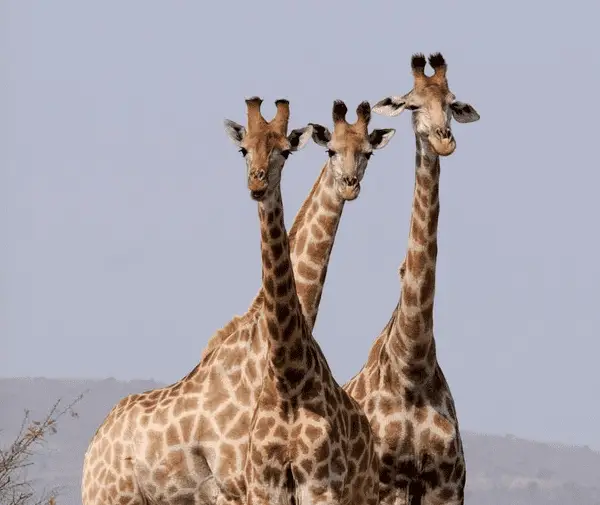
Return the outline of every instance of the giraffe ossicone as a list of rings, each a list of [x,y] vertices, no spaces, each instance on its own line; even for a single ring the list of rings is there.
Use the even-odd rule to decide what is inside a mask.
[[[457,148],[450,124],[452,117],[462,124],[479,120],[479,115],[471,105],[457,101],[448,86],[446,62],[440,53],[429,55],[429,62],[435,71],[431,77],[425,74],[426,58],[421,54],[413,55],[411,64],[414,81],[413,89],[404,95],[385,97],[372,108],[374,112],[390,116],[398,115],[404,110],[411,110],[413,127],[416,139],[415,184],[407,251],[399,270],[401,281],[400,299],[388,323],[374,342],[365,366],[343,387],[361,406],[369,418],[377,443],[377,451],[380,462],[380,501],[382,505],[407,505],[411,503],[455,505],[463,505],[466,470],[456,411],[450,390],[436,356],[433,323],[439,206],[440,156],[450,156]]]

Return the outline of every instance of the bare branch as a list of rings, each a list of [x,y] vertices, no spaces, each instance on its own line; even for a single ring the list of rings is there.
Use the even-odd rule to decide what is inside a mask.
[[[35,449],[43,445],[47,437],[57,433],[57,423],[60,418],[67,414],[74,418],[79,417],[73,407],[82,399],[84,392],[63,408],[60,399],[55,403],[44,418],[40,420],[31,420],[30,411],[26,409],[17,435],[7,447],[0,447],[0,505],[56,505],[54,492],[46,493],[42,496],[37,496],[31,482],[26,476],[24,470],[33,464],[32,457],[35,453]]]

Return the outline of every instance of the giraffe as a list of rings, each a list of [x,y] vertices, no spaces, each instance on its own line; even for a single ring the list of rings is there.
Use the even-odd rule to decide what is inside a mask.
[[[411,110],[416,142],[416,177],[407,253],[400,266],[401,296],[390,320],[373,344],[366,363],[357,375],[343,387],[361,406],[367,415],[376,438],[377,453],[380,460],[380,500],[383,505],[454,505],[463,504],[466,469],[456,410],[449,387],[437,360],[433,329],[433,313],[439,208],[440,156],[450,156],[457,146],[450,126],[451,116],[462,124],[479,120],[479,115],[472,106],[455,100],[455,96],[449,89],[446,74],[447,66],[442,55],[437,53],[428,56],[435,73],[431,77],[425,74],[426,58],[421,54],[413,55],[411,63],[414,80],[413,90],[403,96],[394,96],[383,99],[372,108],[374,112],[390,116],[398,115],[405,109]]]
[[[82,501],[84,505],[121,503],[142,504],[150,498],[163,503],[214,504],[218,496],[236,498],[244,495],[243,484],[234,475],[242,473],[247,447],[247,436],[252,410],[262,383],[266,345],[258,326],[258,313],[262,304],[262,289],[247,313],[236,317],[213,336],[198,365],[189,374],[170,386],[126,397],[115,406],[96,432],[85,455],[82,484]],[[357,128],[345,128],[349,135],[346,144],[356,147],[343,149],[345,135],[336,123],[331,147],[340,151],[329,159],[295,221],[290,234],[296,230],[299,237],[296,265],[305,265],[314,270],[299,276],[303,282],[298,292],[303,306],[311,307],[313,322],[317,310],[328,261],[343,207],[345,182],[338,174],[362,178],[370,150],[361,150]],[[391,129],[372,131],[369,137],[372,150],[384,147],[395,132]],[[225,122],[226,131],[237,144],[246,137],[246,129],[230,121]],[[306,130],[300,129],[292,132],[288,138],[294,152],[305,144]],[[278,130],[264,129],[252,136],[256,145],[267,143],[267,137],[277,137]],[[313,138],[321,142],[332,136],[327,128],[315,124]],[[339,112],[345,105],[335,101],[333,108]],[[314,288],[313,271],[319,280]],[[354,156],[354,165],[347,160]]]
[[[248,131],[241,143],[247,166],[248,186],[252,199],[257,201],[261,236],[263,305],[259,318],[260,332],[267,337],[267,356],[263,383],[252,418],[245,469],[246,505],[266,505],[273,503],[307,502],[313,504],[347,503],[373,505],[377,504],[379,483],[378,464],[372,434],[367,417],[334,379],[328,364],[305,321],[296,288],[284,215],[280,185],[284,158],[280,154],[289,150],[289,141],[266,146],[252,141],[252,134],[270,126],[260,114],[261,99],[248,102]],[[282,111],[275,126],[284,140],[286,134],[289,103],[279,100],[278,105]],[[357,192],[356,184],[348,182],[352,196]],[[358,124],[364,122],[364,115],[359,115]]]

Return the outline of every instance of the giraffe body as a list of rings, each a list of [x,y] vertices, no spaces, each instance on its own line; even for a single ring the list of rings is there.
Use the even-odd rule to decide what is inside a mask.
[[[244,475],[251,423],[264,382],[266,355],[269,343],[266,337],[263,311],[264,295],[263,287],[245,315],[235,317],[211,338],[198,366],[184,378],[170,386],[126,397],[114,407],[95,434],[85,455],[82,485],[83,505],[142,504],[149,503],[190,505],[237,502],[245,497],[247,489]],[[306,325],[311,328],[315,321],[330,254],[345,200],[346,184],[341,176],[362,180],[370,151],[383,147],[393,135],[394,130],[373,130],[368,147],[357,134],[341,148],[345,133],[336,128],[333,137],[325,127],[314,125],[316,143],[330,142],[332,147],[340,150],[328,161],[296,218],[290,234],[293,266],[299,280],[297,289],[300,304],[306,311]],[[281,129],[277,117],[273,129],[262,126],[247,135],[244,128],[232,122],[225,123],[231,137],[245,137],[244,148],[254,156],[258,153],[281,156],[283,146],[296,150],[305,142],[307,129],[294,130],[287,138],[277,133]],[[318,355],[325,361],[317,344],[313,340]],[[353,167],[346,161],[350,156],[355,160]]]
[[[375,436],[380,466],[380,502],[384,505],[463,505],[466,470],[457,414],[450,390],[436,356],[433,328],[433,313],[439,208],[440,157],[452,154],[456,145],[450,126],[451,115],[459,122],[473,122],[480,117],[471,106],[456,101],[447,84],[445,61],[439,53],[428,58],[436,73],[429,78],[424,74],[425,58],[421,55],[413,56],[412,63],[415,85],[411,92],[401,97],[390,97],[380,101],[374,108],[375,112],[395,116],[406,108],[413,111],[413,126],[416,138],[416,176],[407,254],[399,269],[402,285],[400,300],[390,320],[372,346],[367,362],[360,372],[343,387],[361,406],[368,417]]]

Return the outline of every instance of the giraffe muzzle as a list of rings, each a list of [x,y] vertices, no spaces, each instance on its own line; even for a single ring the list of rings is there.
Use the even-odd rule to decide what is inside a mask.
[[[436,137],[442,141],[446,140],[448,141],[452,139],[453,138],[451,129],[446,127],[439,127],[437,128],[436,128],[434,134],[435,132]]]
[[[453,153],[456,147],[456,142],[450,128],[436,128],[429,137],[429,141],[436,153],[440,156],[448,156]]]
[[[266,194],[266,189],[262,189],[264,190],[251,190],[250,193],[251,198],[256,201],[262,201],[264,198]]]
[[[268,188],[268,181],[266,175],[266,171],[261,169],[253,171],[249,174],[248,181],[248,187],[252,199],[259,201],[263,199],[265,195]]]
[[[360,183],[356,177],[350,177],[344,176],[341,181],[340,194],[343,199],[349,201],[356,199],[358,197],[361,188]]]
[[[344,183],[348,186],[351,187],[357,186],[358,184],[358,178],[355,177],[345,176],[343,178]]]

